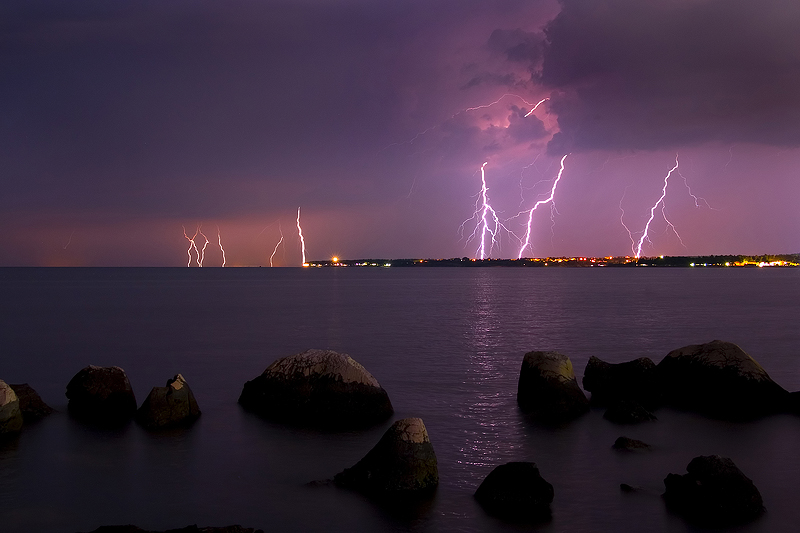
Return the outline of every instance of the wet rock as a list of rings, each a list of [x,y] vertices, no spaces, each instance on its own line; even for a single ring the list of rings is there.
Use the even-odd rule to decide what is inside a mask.
[[[535,463],[529,462],[511,462],[496,467],[484,480],[475,493],[475,498],[488,513],[503,519],[512,521],[539,522],[550,520],[551,516],[550,505],[554,496],[553,486],[541,477],[539,470]]]
[[[438,465],[436,456],[423,421],[418,418],[406,418],[395,422],[366,456],[352,467],[346,469],[334,477],[334,483],[338,486],[363,492],[372,495],[391,493],[407,493],[423,494],[433,491],[438,484]]]
[[[790,394],[773,381],[762,367],[738,346],[729,342],[716,340],[705,344],[687,346],[670,352],[657,366],[657,372],[661,382],[665,401],[670,405],[682,409],[699,412],[714,417],[733,420],[746,420],[788,410],[790,403]]]
[[[23,384],[11,384],[10,386],[14,391],[19,399],[21,411],[25,422],[35,421],[45,417],[55,411],[43,401],[39,395],[28,383]]]
[[[622,436],[616,440],[612,446],[613,449],[625,451],[647,451],[651,449],[650,445],[642,441]]]
[[[0,379],[0,436],[18,433],[21,429],[23,424],[23,417],[20,408],[20,402],[14,390],[7,384]]]
[[[271,419],[295,424],[340,429],[369,426],[387,419],[394,411],[386,392],[368,371],[348,355],[326,350],[309,350],[304,352],[274,361],[259,377],[245,383],[239,402],[245,408]]]
[[[536,419],[548,423],[559,423],[571,420],[589,411],[589,401],[577,383],[572,364],[569,358],[555,351],[531,351],[524,356],[518,384],[517,400],[521,409]]]
[[[592,405],[605,406],[615,403],[621,400],[634,401],[650,409],[656,408],[660,401],[660,394],[656,372],[656,365],[651,359],[644,357],[631,361],[614,364],[603,361],[597,357],[591,356],[587,364],[582,382],[584,389],[592,394],[590,400]]]
[[[137,412],[136,419],[141,425],[148,429],[159,429],[191,424],[199,417],[201,413],[191,389],[181,374],[178,374],[168,381],[165,387],[154,387]]]
[[[752,481],[739,470],[731,459],[716,455],[695,457],[687,466],[687,475],[668,474],[664,481],[666,489],[663,497],[669,509],[682,516],[688,521],[704,526],[715,527],[726,527],[746,523],[758,518],[764,511],[762,497]]]
[[[130,383],[123,369],[115,366],[111,367],[101,367],[89,365],[77,373],[67,385],[66,395],[69,400],[68,408],[70,413],[77,418],[87,422],[105,426],[114,426],[126,423],[133,417],[136,411],[136,400]]]
[[[636,402],[629,400],[617,400],[608,407],[604,414],[604,418],[612,422],[619,424],[635,424],[643,422],[657,420],[656,416]]]

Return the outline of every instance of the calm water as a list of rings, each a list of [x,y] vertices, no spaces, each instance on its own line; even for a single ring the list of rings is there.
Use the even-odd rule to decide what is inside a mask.
[[[533,349],[555,349],[571,357],[579,379],[591,354],[615,363],[646,355],[657,362],[671,349],[721,338],[741,345],[787,390],[800,390],[800,269],[349,269],[0,269],[0,380],[29,383],[59,412],[25,430],[18,440],[0,445],[0,530],[11,533],[88,531],[104,524],[132,523],[154,529],[237,523],[270,531],[517,531],[521,529],[486,516],[471,495],[493,466],[512,460],[533,460],[555,488],[552,522],[532,529],[544,532],[621,531],[693,531],[679,518],[666,513],[660,495],[667,472],[683,473],[691,457],[713,453],[729,456],[760,487],[768,513],[742,532],[795,531],[800,519],[800,417],[777,416],[749,424],[731,424],[667,410],[658,411],[659,422],[631,427],[614,426],[597,409],[572,424],[557,429],[534,426],[522,419],[515,404],[516,383],[523,354]],[[347,353],[366,366],[388,391],[399,418],[418,415],[425,421],[439,460],[441,484],[431,504],[408,510],[381,507],[358,495],[329,486],[309,487],[307,481],[329,478],[357,461],[374,445],[392,421],[368,431],[334,435],[273,425],[241,411],[236,402],[243,385],[276,359],[310,348],[328,348]],[[204,414],[191,429],[154,436],[133,425],[118,431],[89,430],[66,416],[65,384],[86,364],[123,366],[140,401],[178,371],[187,378]],[[621,456],[609,447],[622,434],[654,444],[654,452]],[[642,486],[640,494],[622,494],[619,482]]]

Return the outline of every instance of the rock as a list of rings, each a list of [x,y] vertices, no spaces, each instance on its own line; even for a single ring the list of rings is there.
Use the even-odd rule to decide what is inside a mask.
[[[649,421],[657,420],[656,416],[636,402],[631,400],[617,400],[608,407],[604,414],[604,418],[612,422],[619,424],[634,424]]]
[[[705,344],[687,346],[670,352],[657,366],[657,372],[661,382],[665,401],[669,404],[680,409],[695,411],[714,417],[735,420],[747,420],[774,413],[788,410],[790,406],[790,394],[771,379],[767,373],[754,359],[733,343],[716,340]]]
[[[548,521],[551,517],[550,505],[554,496],[553,486],[541,477],[538,467],[532,462],[511,462],[496,467],[484,480],[475,493],[475,498],[488,513],[504,519],[514,521],[537,522]]]
[[[628,493],[632,493],[639,492],[641,489],[625,483],[621,483],[620,486],[620,490],[623,492]]]
[[[352,467],[344,470],[334,477],[334,483],[338,486],[355,490],[374,495],[391,493],[424,494],[434,490],[438,484],[438,468],[436,456],[423,421],[418,418],[406,418],[395,422],[384,434],[380,440],[367,455]]]
[[[154,387],[135,415],[138,423],[149,429],[158,429],[191,424],[199,417],[201,413],[191,389],[181,374],[178,374],[168,381],[165,387]]]
[[[54,410],[43,401],[39,395],[28,383],[23,384],[11,384],[10,386],[16,394],[20,402],[20,407],[23,417],[26,422],[38,420],[51,414]]]
[[[136,400],[130,383],[123,369],[115,366],[111,367],[101,367],[89,365],[77,373],[67,385],[66,395],[69,400],[68,408],[72,415],[87,422],[108,426],[120,425],[129,421],[134,415],[136,411]]]
[[[309,350],[304,352],[275,361],[258,377],[245,384],[238,402],[245,408],[271,419],[296,424],[339,429],[370,426],[387,419],[393,412],[393,407],[386,392],[368,371],[348,355],[326,350]]]
[[[584,389],[592,394],[590,400],[592,405],[605,406],[612,404],[620,400],[629,400],[634,401],[650,409],[656,408],[660,401],[660,394],[656,372],[656,365],[651,359],[644,357],[631,361],[615,364],[608,363],[592,355],[587,363],[582,382]]]
[[[18,433],[21,429],[23,424],[23,418],[20,407],[20,402],[14,390],[7,384],[0,379],[0,436]]]
[[[668,474],[664,481],[666,489],[663,497],[669,509],[683,516],[686,520],[708,527],[726,527],[750,522],[760,516],[764,511],[762,497],[752,481],[739,470],[731,459],[716,455],[695,457],[687,466],[687,475]]]
[[[517,400],[521,409],[541,421],[549,423],[559,423],[575,419],[589,410],[589,401],[578,385],[574,373],[572,364],[569,358],[555,351],[533,351],[525,354],[523,361],[518,384]]]
[[[615,442],[612,446],[613,449],[625,451],[646,451],[651,449],[650,445],[642,441],[622,436],[615,440]]]

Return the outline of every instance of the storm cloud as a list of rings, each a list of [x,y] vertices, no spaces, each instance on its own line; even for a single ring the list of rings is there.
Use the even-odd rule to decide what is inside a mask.
[[[714,141],[726,143],[747,142],[779,146],[800,145],[800,49],[797,45],[800,25],[800,4],[793,0],[680,0],[667,2],[647,0],[561,0],[562,11],[546,26],[542,68],[534,78],[553,91],[550,106],[558,116],[559,132],[548,145],[551,153],[602,149],[623,150],[672,148]],[[537,53],[530,60],[539,61]]]

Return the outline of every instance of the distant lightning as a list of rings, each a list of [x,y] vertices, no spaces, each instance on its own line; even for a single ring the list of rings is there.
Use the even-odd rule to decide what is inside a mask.
[[[467,244],[474,239],[479,239],[479,244],[476,254],[479,259],[483,260],[491,253],[495,245],[499,245],[499,235],[502,230],[521,243],[519,257],[520,259],[526,248],[530,246],[530,238],[533,213],[541,204],[551,203],[551,219],[554,207],[552,203],[556,189],[564,170],[564,161],[568,155],[564,155],[561,160],[561,168],[557,177],[554,181],[548,198],[539,201],[529,210],[518,213],[514,218],[527,213],[528,217],[525,238],[521,239],[504,225],[505,221],[501,221],[489,200],[485,172],[486,162],[480,167],[481,179],[481,187],[476,199],[475,210],[471,218],[461,224],[460,231],[463,237],[465,223],[475,220],[475,228],[467,240]],[[517,97],[532,108],[522,117],[528,117],[545,102],[549,100],[548,96],[533,104],[515,94],[507,93],[487,104],[467,108],[461,112],[467,112],[492,107],[507,97]],[[536,158],[529,166],[536,164]],[[523,187],[520,182],[521,193]]]
[[[182,226],[183,230],[184,236],[190,243],[187,251],[188,258],[187,267],[191,267],[192,257],[191,251],[194,249],[197,256],[197,262],[198,266],[202,266],[200,259],[200,253],[198,249],[194,239],[196,238],[199,231],[199,225],[193,237],[189,238],[186,233],[185,226]]]
[[[67,242],[63,247],[64,250],[66,250],[71,243],[71,241],[74,235],[74,229],[71,233]]]
[[[540,105],[546,101],[550,100],[547,96],[546,98],[544,98],[534,105],[532,109],[525,114],[524,117],[527,117],[531,115]]]
[[[650,242],[649,233],[650,225],[655,217],[656,210],[661,206],[661,212],[666,222],[681,242],[682,240],[675,227],[667,217],[665,210],[664,201],[669,183],[669,179],[679,166],[678,157],[676,154],[675,164],[665,176],[661,195],[650,209],[650,216],[638,241],[632,248],[632,252],[637,260],[641,257],[642,248],[645,241]],[[623,222],[623,225],[630,235],[632,235],[629,229]],[[622,216],[620,220],[622,221]]]
[[[279,225],[280,239],[277,244],[276,244],[272,253],[269,260],[270,262],[270,267],[273,267],[273,259],[277,252],[278,248],[283,241],[284,237],[281,228],[279,223]]]
[[[296,223],[301,244],[302,256],[302,265],[305,266],[307,265],[306,261],[305,244],[301,226],[300,225],[300,207],[298,207]]]
[[[453,119],[463,113],[483,109],[489,108],[497,104],[506,98],[511,97],[522,101],[525,105],[533,107],[523,116],[528,118],[540,105],[549,100],[548,96],[535,103],[531,103],[521,96],[511,93],[506,93],[495,100],[486,104],[465,108],[455,113],[446,120],[443,123]],[[408,141],[391,143],[379,151],[378,153],[382,152],[393,146],[412,144],[418,139],[424,136],[428,133],[440,127],[441,123],[430,127],[417,133]]]
[[[485,168],[488,162],[484,162],[480,169],[481,179],[481,186],[475,206],[475,210],[472,216],[461,224],[460,232],[463,234],[463,229],[467,222],[474,220],[476,221],[476,226],[472,233],[467,239],[467,243],[471,242],[474,238],[479,238],[480,243],[476,253],[478,258],[482,260],[486,258],[487,253],[491,253],[498,240],[498,234],[501,229],[511,233],[503,224],[498,217],[496,212],[489,202],[488,191],[488,187],[486,183]],[[487,239],[490,240],[487,252]]]
[[[222,254],[222,267],[225,267],[226,261],[225,253],[221,240],[220,228],[217,225],[218,233],[218,244]]]
[[[528,216],[527,227],[523,243],[518,254],[518,259],[521,259],[525,250],[530,244],[531,227],[533,218],[533,213],[539,206],[553,201],[556,190],[565,168],[565,160],[569,154],[565,154],[561,159],[560,164],[560,169],[556,178],[553,183],[550,194],[547,198],[537,201],[534,205],[528,212]]]
[[[204,238],[205,242],[202,247],[198,261],[198,265],[201,267],[203,266],[204,258],[205,251],[210,241],[208,239],[202,231],[200,226],[198,226],[197,230],[203,238]]]

